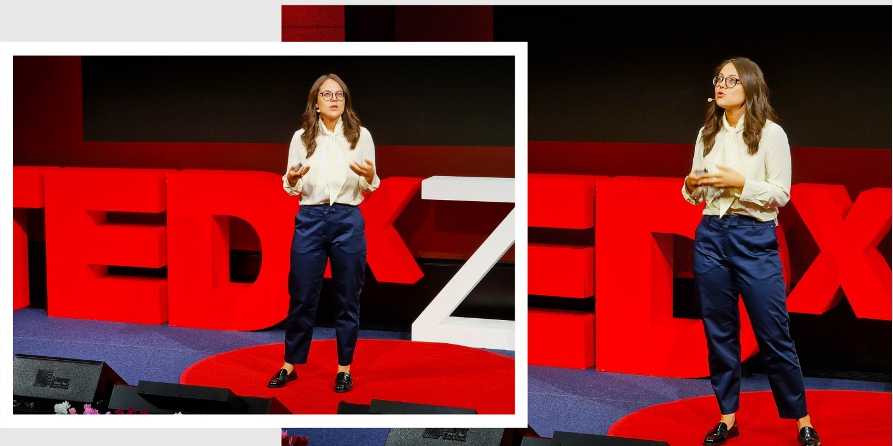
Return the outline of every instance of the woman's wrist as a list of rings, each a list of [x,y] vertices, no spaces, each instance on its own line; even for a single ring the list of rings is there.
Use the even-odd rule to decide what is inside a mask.
[[[684,184],[685,188],[688,193],[693,193],[695,188],[696,188],[696,185],[694,186],[691,184],[692,180],[690,175],[687,175],[684,180]]]

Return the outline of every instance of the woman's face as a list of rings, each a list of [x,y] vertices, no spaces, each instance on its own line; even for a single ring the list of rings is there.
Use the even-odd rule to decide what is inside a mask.
[[[718,76],[714,79],[715,83],[714,88],[714,98],[718,106],[724,109],[734,109],[745,103],[745,95],[744,88],[741,82],[734,64],[728,62],[721,70]]]
[[[317,109],[321,115],[333,121],[338,119],[344,111],[345,103],[344,92],[338,83],[332,79],[327,79],[320,87],[317,97]]]

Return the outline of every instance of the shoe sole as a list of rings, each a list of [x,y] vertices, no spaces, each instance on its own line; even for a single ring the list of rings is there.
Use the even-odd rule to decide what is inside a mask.
[[[294,381],[297,379],[297,375],[293,378],[287,378],[286,382],[283,383],[278,385],[272,385],[268,383],[267,386],[269,388],[281,388],[286,386],[289,382]]]

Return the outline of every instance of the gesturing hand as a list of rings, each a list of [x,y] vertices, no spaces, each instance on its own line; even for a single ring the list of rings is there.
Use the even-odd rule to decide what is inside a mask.
[[[296,165],[290,167],[287,173],[287,178],[290,185],[294,186],[297,180],[303,177],[310,169],[309,165],[300,166],[302,165]]]
[[[694,182],[699,186],[705,185],[720,188],[743,188],[745,179],[743,175],[731,168],[721,165],[717,165],[718,172],[708,173],[699,177]]]
[[[351,170],[361,177],[365,178],[368,183],[371,184],[374,178],[375,172],[374,164],[370,160],[366,159],[362,163],[352,162],[350,165]]]
[[[691,173],[685,177],[685,185],[688,193],[692,193],[699,185],[699,181],[703,178],[703,176],[695,173]]]

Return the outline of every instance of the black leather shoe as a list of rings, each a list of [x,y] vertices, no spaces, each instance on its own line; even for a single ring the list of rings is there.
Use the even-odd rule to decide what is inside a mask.
[[[798,437],[799,444],[805,446],[821,446],[821,441],[817,432],[813,427],[806,426],[800,429]]]
[[[737,423],[730,429],[728,427],[724,422],[719,422],[712,430],[708,432],[703,441],[703,445],[718,445],[724,443],[729,438],[737,437],[739,434]]]
[[[350,373],[342,372],[338,372],[335,379],[335,384],[334,388],[335,392],[340,393],[349,392],[352,388],[352,382]]]
[[[296,379],[298,374],[293,370],[289,375],[285,369],[281,369],[272,377],[271,377],[266,387],[275,388],[284,387],[287,383]]]

